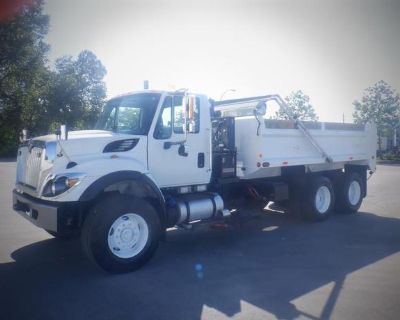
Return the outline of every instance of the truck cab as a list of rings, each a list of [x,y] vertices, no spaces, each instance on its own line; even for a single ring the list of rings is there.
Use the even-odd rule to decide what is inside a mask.
[[[23,143],[18,150],[16,187],[14,191],[14,209],[35,224],[57,237],[66,238],[82,230],[84,223],[97,207],[105,199],[117,206],[123,203],[139,203],[157,222],[157,236],[147,235],[159,241],[166,227],[200,218],[208,218],[214,215],[223,215],[223,203],[219,195],[207,192],[211,177],[211,133],[210,104],[208,98],[204,95],[181,92],[151,91],[147,90],[118,96],[108,101],[96,125],[94,130],[74,131],[37,137]],[[206,194],[189,201],[197,204],[198,208],[192,208],[191,217],[188,209],[182,216],[181,210],[170,207],[186,208],[187,204],[172,199],[173,195],[204,193]],[[138,228],[139,215],[131,223]],[[121,248],[114,246],[117,259]],[[124,230],[134,236],[133,228]]]

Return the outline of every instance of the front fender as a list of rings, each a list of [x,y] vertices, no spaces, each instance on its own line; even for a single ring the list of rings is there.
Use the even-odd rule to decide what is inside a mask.
[[[65,170],[65,166],[60,166],[56,168],[55,173],[60,174],[71,172],[75,172],[84,173],[86,176],[78,185],[57,196],[49,198],[45,197],[40,197],[44,200],[63,202],[78,201],[86,190],[90,186],[97,180],[112,173],[120,171],[132,171],[141,173],[145,173],[147,170],[146,165],[133,158],[124,157],[114,158],[106,157],[104,158],[92,159],[89,161],[83,161],[80,159],[76,159],[78,164]]]
[[[141,181],[145,185],[146,185],[153,191],[154,195],[161,199],[164,204],[164,198],[160,190],[153,180],[147,175],[137,171],[125,170],[120,170],[122,171],[113,172],[101,177],[92,183],[82,194],[79,199],[79,201],[90,201],[96,198],[105,188],[121,181],[132,180],[136,180]]]
[[[131,180],[140,181],[141,184],[150,190],[150,194],[152,198],[156,200],[156,208],[161,219],[162,224],[165,225],[167,222],[167,215],[166,211],[165,200],[161,191],[156,184],[151,178],[150,176],[137,171],[125,171],[119,171],[107,174],[108,175],[103,176],[92,183],[82,194],[79,201],[86,202],[91,201],[97,198],[106,188],[115,184],[122,181]]]
[[[135,171],[144,173],[147,172],[147,168],[146,164],[134,158],[130,157],[122,157],[120,156],[116,158],[108,157],[102,157],[95,159],[85,160],[77,159],[74,161],[78,164],[65,170],[68,172],[72,172],[77,171],[86,173],[90,176],[97,178],[118,171]]]

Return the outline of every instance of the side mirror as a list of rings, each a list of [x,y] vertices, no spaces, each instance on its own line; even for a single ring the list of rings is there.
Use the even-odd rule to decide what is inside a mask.
[[[194,133],[198,132],[198,127],[197,129],[198,122],[199,112],[198,109],[200,107],[196,105],[196,97],[192,95],[185,95],[185,96],[183,100],[183,110],[185,110],[185,124],[186,124],[183,129],[185,133]]]
[[[258,102],[256,106],[254,111],[255,113],[255,115],[259,116],[263,116],[265,115],[267,110],[267,106],[265,102],[266,101],[261,101],[259,102]]]

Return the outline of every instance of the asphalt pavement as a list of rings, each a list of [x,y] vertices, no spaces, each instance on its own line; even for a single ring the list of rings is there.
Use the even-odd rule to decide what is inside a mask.
[[[167,240],[161,244],[153,259],[145,267],[134,273],[119,275],[110,275],[92,266],[81,252],[79,240],[59,242],[12,211],[11,194],[15,177],[15,162],[3,160],[0,164],[0,319],[93,319],[228,319],[372,319],[400,319],[400,165],[381,165],[369,181],[369,191],[359,213],[351,215],[334,215],[324,223],[303,223],[283,213],[270,210],[245,212],[225,228],[212,228],[208,225],[203,225],[191,231],[175,230],[168,232]]]

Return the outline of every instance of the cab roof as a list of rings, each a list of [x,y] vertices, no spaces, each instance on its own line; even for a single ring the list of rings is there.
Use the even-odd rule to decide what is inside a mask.
[[[184,91],[178,90],[173,91],[171,90],[155,90],[146,89],[142,90],[139,90],[125,93],[114,96],[107,100],[114,100],[112,99],[128,96],[135,94],[144,93],[149,93],[168,94],[176,94],[174,95],[184,94]],[[190,92],[188,92],[190,94],[199,95],[201,95],[196,93]]]

